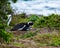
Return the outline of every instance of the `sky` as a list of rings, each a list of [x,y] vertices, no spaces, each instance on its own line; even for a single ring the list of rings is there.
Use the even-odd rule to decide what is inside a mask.
[[[60,14],[60,0],[31,0],[27,1],[19,0],[15,3],[13,3],[11,4],[12,8],[16,10],[16,13],[20,13],[25,12],[27,14],[35,14],[44,15],[48,15],[53,13]]]

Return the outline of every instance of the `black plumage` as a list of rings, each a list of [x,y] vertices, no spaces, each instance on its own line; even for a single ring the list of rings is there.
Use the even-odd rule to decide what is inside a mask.
[[[30,29],[30,26],[34,25],[33,24],[33,22],[29,22],[27,23],[20,23],[14,26],[11,30],[12,31],[21,30],[22,31],[26,31]]]

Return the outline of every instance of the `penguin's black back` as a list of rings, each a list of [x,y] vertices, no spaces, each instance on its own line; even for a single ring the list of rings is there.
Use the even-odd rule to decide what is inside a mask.
[[[23,31],[27,31],[29,29],[29,25],[27,23],[26,26],[21,30]]]
[[[14,27],[11,29],[11,31],[15,31],[20,29],[23,28],[22,31],[26,31],[29,28],[29,25],[27,23],[20,23],[14,26]],[[24,27],[25,26],[25,27]],[[23,27],[24,27],[24,28]]]

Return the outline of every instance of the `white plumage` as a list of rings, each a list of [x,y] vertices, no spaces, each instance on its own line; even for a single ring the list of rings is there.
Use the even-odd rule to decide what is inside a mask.
[[[12,19],[11,13],[9,16],[8,14],[7,25],[9,26],[10,23]]]

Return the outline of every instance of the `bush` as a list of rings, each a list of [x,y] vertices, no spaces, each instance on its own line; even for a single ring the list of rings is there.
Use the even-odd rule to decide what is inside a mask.
[[[40,18],[36,15],[30,15],[29,20],[29,21],[33,21],[34,22],[38,19]]]
[[[1,42],[2,41],[4,41],[8,43],[10,40],[12,36],[12,34],[5,31],[6,30],[1,30],[0,28],[0,38],[2,38]]]
[[[36,20],[38,21],[35,21],[34,27],[37,27],[42,28],[40,27],[44,28],[42,27],[54,28],[59,29],[60,27],[60,16],[58,15],[51,14],[53,15],[46,16],[42,16],[38,19]]]

